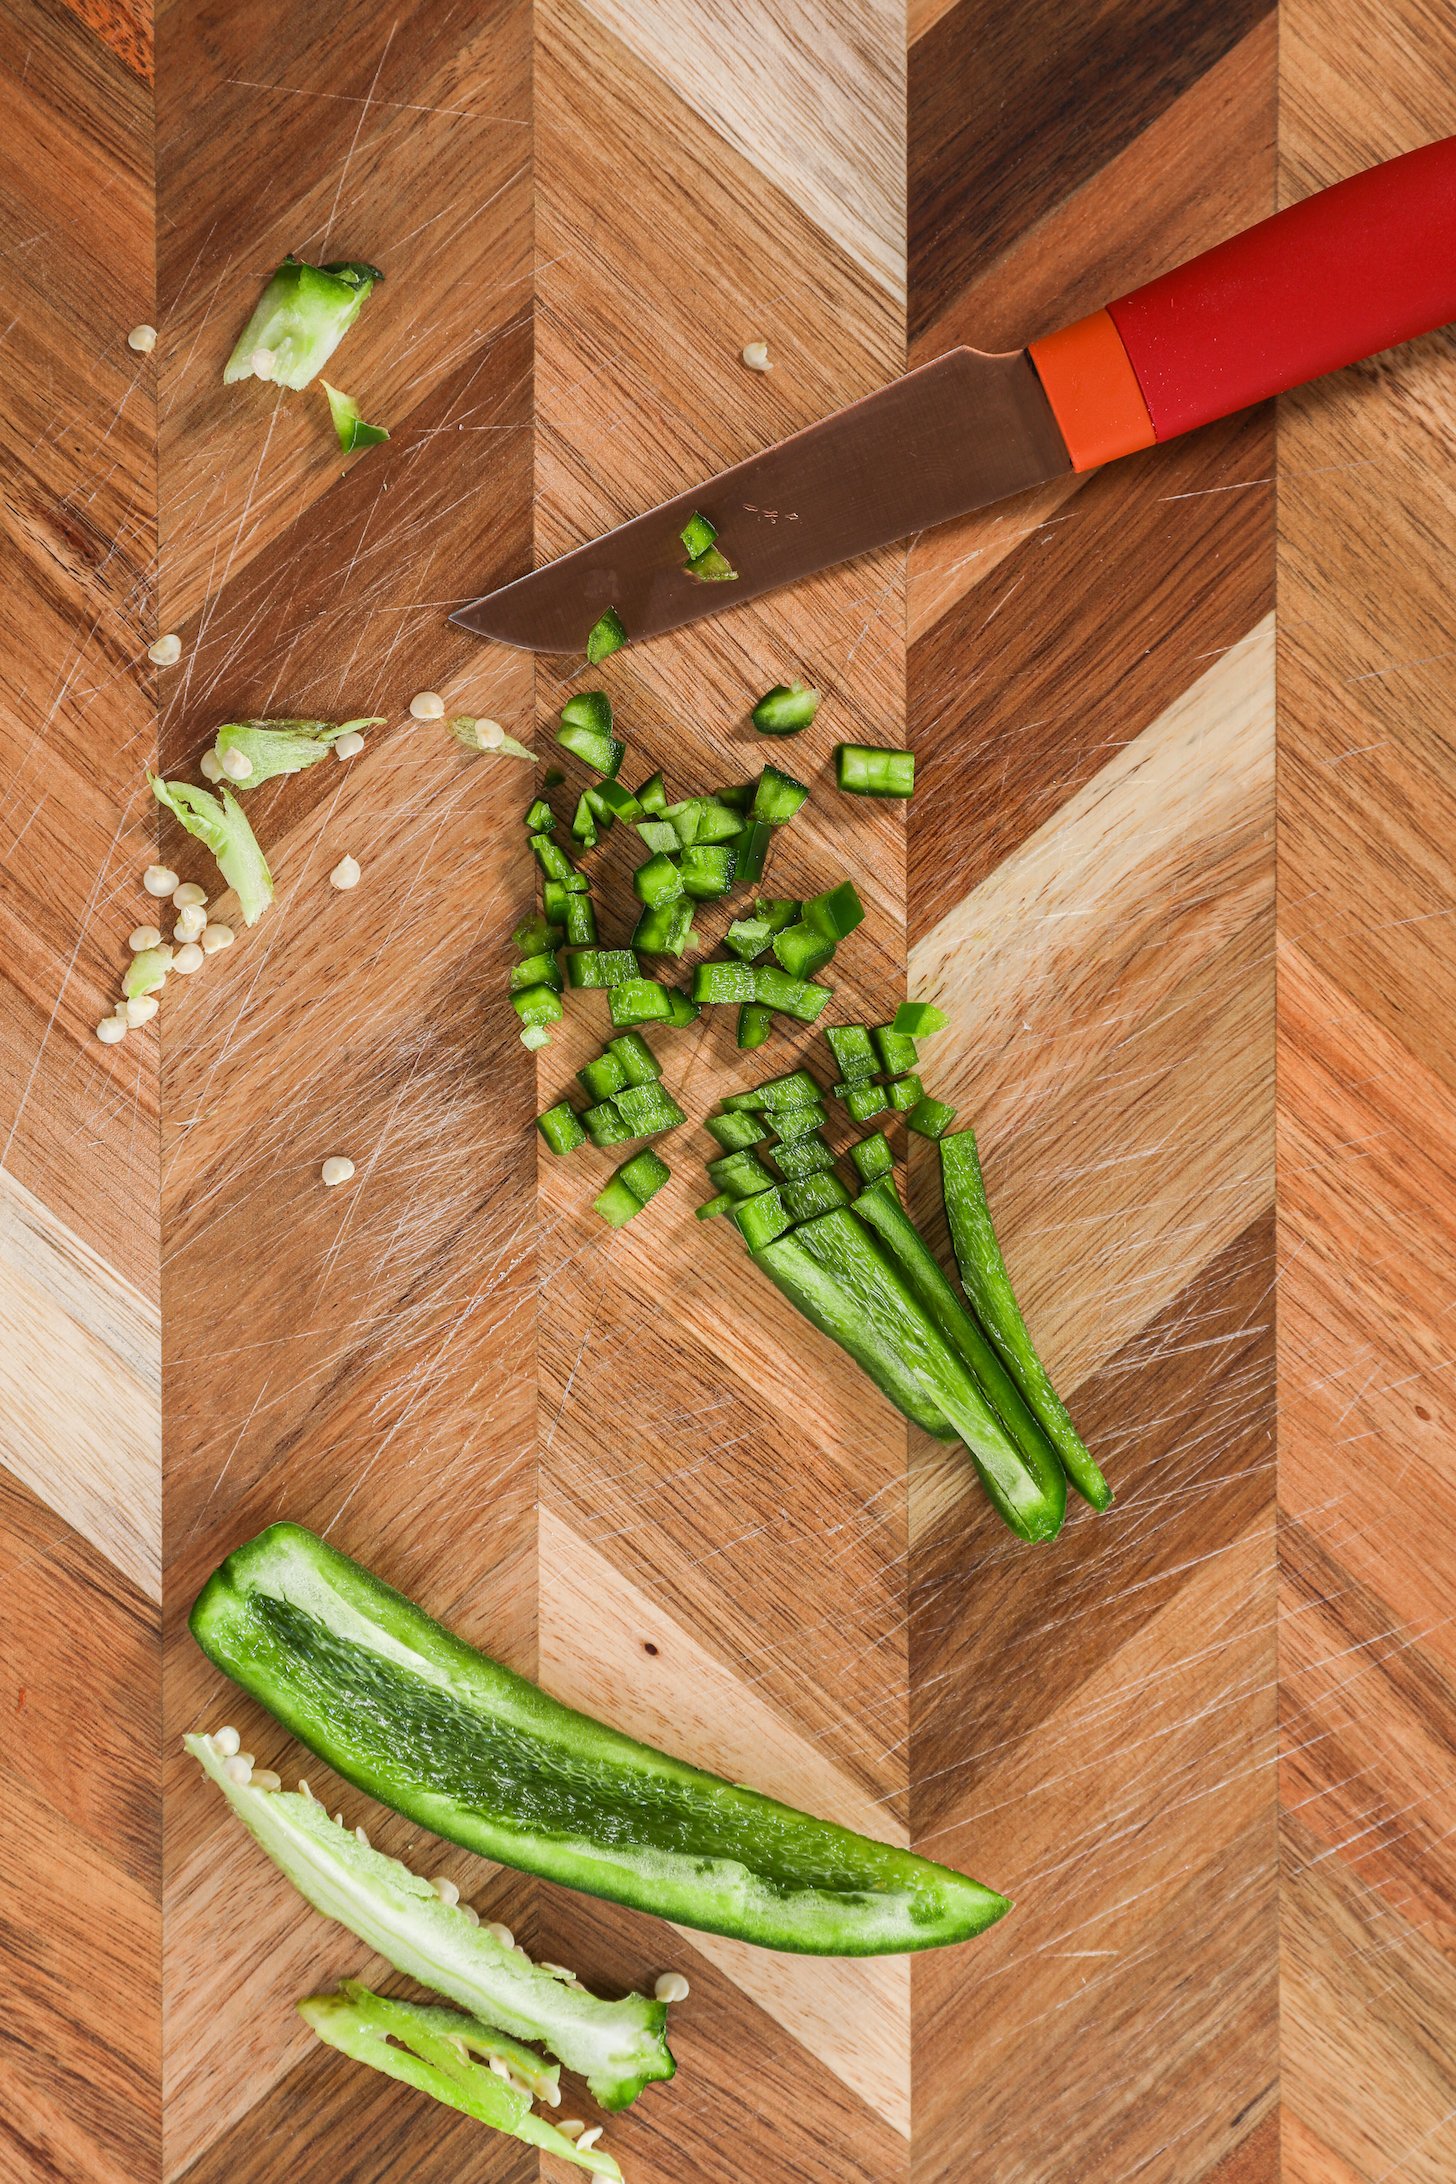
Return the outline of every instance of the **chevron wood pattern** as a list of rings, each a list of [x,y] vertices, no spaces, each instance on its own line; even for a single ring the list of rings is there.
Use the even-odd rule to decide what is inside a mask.
[[[593,1903],[423,1840],[308,1764],[312,1787],[548,1956],[609,1987],[686,1969],[676,2077],[608,2128],[632,2184],[1439,2184],[1454,2171],[1450,1357],[1456,1073],[1450,1030],[1452,336],[1083,481],[1071,480],[605,664],[637,766],[694,788],[756,769],[750,698],[797,672],[827,692],[791,763],[819,789],[770,874],[786,893],[855,875],[871,912],[834,966],[845,1006],[879,1015],[908,989],[951,1006],[935,1083],[976,1119],[1017,1289],[1120,1498],[1035,1554],[996,1529],[961,1463],[904,1425],[766,1292],[721,1224],[697,1225],[699,1133],[684,1133],[652,1216],[609,1238],[581,1165],[545,1156],[532,1126],[606,1028],[584,1011],[533,1065],[498,1002],[506,934],[533,894],[517,831],[524,767],[466,756],[406,708],[422,686],[541,742],[568,686],[559,666],[453,636],[443,610],[958,342],[1017,345],[1338,174],[1455,128],[1453,27],[1424,0],[1099,0],[1083,9],[974,0],[504,0],[282,3],[0,0],[0,413],[8,580],[0,589],[0,1942],[11,2002],[0,2044],[0,2180],[521,2184],[559,2172],[317,2049],[290,2003],[360,1965],[358,1947],[302,1910],[190,1779],[180,1732],[226,1718],[289,1776],[299,1754],[201,1661],[183,1626],[197,1584],[231,1543],[281,1513],[314,1525],[561,1696],[769,1791],[975,1870],[1017,1897],[1016,1914],[971,1948],[854,1965],[781,1957]],[[259,790],[252,805],[279,882],[275,911],[117,1048],[93,1041],[155,851],[203,878],[197,847],[158,832],[141,765],[189,772],[223,718],[338,708],[388,716],[360,758]],[[347,384],[393,435],[363,461],[339,460],[318,399],[218,381],[260,280],[287,249],[374,258],[388,276],[349,339]],[[834,797],[825,770],[841,736],[915,743],[922,785],[908,812]],[[693,1121],[743,1068],[724,1022],[660,1041]],[[933,1154],[915,1147],[915,1210],[938,1233]],[[144,664],[161,629],[183,638],[176,669]],[[330,1152],[358,1163],[345,1191],[318,1181]],[[364,866],[354,893],[326,885],[346,850]]]

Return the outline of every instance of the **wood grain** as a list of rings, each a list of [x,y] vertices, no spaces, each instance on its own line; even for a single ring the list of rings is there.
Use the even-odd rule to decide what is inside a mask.
[[[840,1014],[881,1017],[908,988],[953,1010],[926,1066],[981,1132],[998,1224],[1034,1329],[1119,1494],[1042,1554],[999,1531],[962,1460],[905,1427],[821,1339],[783,1318],[724,1225],[695,1222],[706,1137],[684,1131],[650,1217],[611,1237],[589,1210],[609,1158],[549,1159],[532,1125],[608,1028],[589,1000],[533,1067],[500,1000],[508,933],[534,892],[517,831],[528,769],[464,755],[406,709],[422,686],[541,743],[580,669],[456,639],[444,610],[960,341],[1010,347],[1352,168],[1456,127],[1453,27],[1427,0],[995,8],[982,1],[484,0],[203,6],[134,0],[0,0],[0,428],[7,577],[0,600],[0,1816],[0,2179],[526,2183],[554,2168],[322,2053],[290,2005],[361,1965],[206,1797],[177,1739],[229,1717],[260,1756],[605,1989],[686,1969],[676,2077],[608,2127],[632,2184],[1442,2184],[1456,2167],[1451,1396],[1456,1065],[1450,1030],[1452,336],[1440,334],[1253,416],[1013,502],[605,665],[635,767],[692,788],[757,770],[748,701],[796,672],[826,693],[791,762],[816,791],[769,873],[785,893],[854,875],[871,914],[835,960]],[[281,1514],[317,1525],[498,1656],[630,1731],[1007,1886],[1018,1908],[974,1948],[828,1965],[676,1929],[488,1866],[366,1805],[218,1680],[183,1629],[196,1585],[234,1541]],[[141,765],[189,773],[222,719],[267,711],[385,714],[361,758],[260,790],[249,804],[280,883],[275,910],[118,1048],[94,1042],[157,845],[190,878],[208,861],[154,816]],[[286,249],[371,256],[388,275],[348,340],[346,382],[392,439],[346,464],[316,397],[218,381],[260,281]],[[916,745],[921,785],[910,811],[834,797],[828,763],[843,737]],[[658,1040],[693,1124],[745,1066],[723,1021]],[[913,1148],[911,1199],[945,1255],[932,1152]],[[325,1192],[319,1163],[340,1150],[359,1164],[348,1190]],[[184,659],[158,674],[144,648],[170,627]],[[365,867],[352,895],[326,885],[345,849]]]

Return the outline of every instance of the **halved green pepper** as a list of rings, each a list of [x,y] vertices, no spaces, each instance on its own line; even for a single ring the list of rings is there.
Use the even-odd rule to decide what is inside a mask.
[[[968,1938],[1005,1913],[1006,1899],[959,1873],[780,1804],[661,1753],[570,1709],[456,1637],[367,1571],[301,1527],[279,1523],[234,1552],[206,1584],[192,1611],[191,1630],[206,1653],[342,1776],[424,1827],[488,1857],[688,1925],[774,1948],[813,1954],[867,1955],[916,1950]]]

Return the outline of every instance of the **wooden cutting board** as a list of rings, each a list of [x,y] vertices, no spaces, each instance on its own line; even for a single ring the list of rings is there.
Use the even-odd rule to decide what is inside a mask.
[[[973,1871],[1017,1898],[1015,1915],[965,1949],[857,1965],[790,1959],[668,1929],[438,1847],[307,1767],[314,1788],[546,1955],[609,1987],[685,1970],[676,2077],[607,2130],[632,2184],[1434,2183],[1454,2171],[1450,1341],[1456,1066],[1449,1025],[1454,344],[1440,335],[1281,405],[1023,500],[606,664],[634,767],[684,793],[757,771],[752,697],[800,673],[827,697],[788,761],[816,790],[769,874],[784,893],[856,878],[870,915],[836,959],[837,1015],[882,1017],[908,990],[952,1011],[927,1074],[982,1132],[994,1205],[1027,1314],[1119,1498],[1035,1552],[999,1531],[960,1460],[904,1425],[754,1277],[726,1224],[696,1224],[707,1138],[678,1134],[669,1189],[617,1236],[591,1214],[606,1156],[551,1160],[532,1125],[605,1031],[591,1005],[533,1062],[503,999],[510,929],[532,900],[522,765],[467,756],[406,708],[422,687],[541,745],[574,674],[451,633],[446,609],[958,342],[1018,345],[1339,174],[1456,127],[1456,32],[1418,7],[1106,0],[1094,9],[891,0],[421,0],[168,6],[156,24],[131,0],[5,0],[0,67],[0,432],[8,461],[0,901],[0,1721],[0,1945],[10,1962],[0,2176],[124,2181],[526,2179],[537,2161],[316,2049],[291,2002],[361,1965],[355,1945],[305,1911],[202,1790],[178,1739],[228,1718],[291,1781],[302,1755],[222,1684],[185,1635],[186,1608],[223,1552],[276,1516],[308,1522],[552,1691],[710,1766]],[[278,875],[277,907],[120,1047],[96,1044],[153,855],[205,879],[197,848],[158,828],[142,765],[185,774],[229,717],[384,714],[360,759],[262,790],[249,805]],[[389,445],[343,462],[319,394],[220,386],[222,359],[285,250],[371,258],[387,275],[336,364]],[[838,797],[829,756],[842,737],[915,745],[920,785],[908,812]],[[758,1073],[709,1016],[658,1046],[690,1113]],[[933,1153],[913,1146],[911,1196],[941,1245]],[[183,661],[153,671],[144,647],[170,629]]]

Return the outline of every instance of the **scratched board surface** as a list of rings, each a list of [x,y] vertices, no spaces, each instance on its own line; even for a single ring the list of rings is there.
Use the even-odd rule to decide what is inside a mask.
[[[926,1053],[934,1088],[976,1122],[1017,1288],[1119,1500],[1037,1553],[999,1531],[960,1461],[904,1424],[754,1276],[726,1223],[697,1224],[710,1101],[755,1074],[713,1016],[657,1043],[694,1126],[667,1143],[672,1184],[615,1237],[590,1212],[608,1156],[552,1161],[532,1128],[607,1028],[592,996],[535,1061],[503,1000],[509,931],[532,900],[519,762],[469,757],[406,709],[424,687],[544,748],[581,663],[527,658],[449,632],[446,609],[961,341],[1015,346],[1338,175],[1455,127],[1453,34],[1420,9],[1111,0],[1084,10],[949,0],[508,0],[141,7],[140,0],[6,0],[0,60],[0,429],[6,454],[0,1007],[0,1934],[10,2000],[0,2075],[0,2178],[379,2181],[565,2174],[317,2048],[291,2003],[362,1967],[357,1945],[304,1910],[194,1777],[180,1734],[227,1719],[291,1780],[302,1755],[209,1669],[184,1631],[196,1586],[230,1545],[281,1514],[312,1524],[558,1695],[725,1773],[980,1874],[1018,1899],[1015,1914],[968,1948],[857,1965],[788,1958],[685,1932],[481,1865],[307,1770],[317,1793],[594,1985],[690,1977],[672,2032],[680,2073],[607,2129],[632,2184],[1071,2184],[1437,2184],[1456,2164],[1451,1827],[1450,1194],[1456,1091],[1444,946],[1452,823],[1452,340],[1441,335],[1284,404],[1035,495],[605,664],[638,779],[660,765],[678,794],[755,772],[751,697],[800,673],[826,701],[787,762],[815,786],[768,876],[786,894],[854,876],[870,914],[836,959],[837,1016],[879,1018],[907,991],[944,1003],[954,1024]],[[191,774],[221,721],[265,713],[386,716],[359,758],[261,789],[249,803],[279,882],[276,908],[118,1047],[95,1043],[155,854],[206,880],[199,849],[159,826],[140,769]],[[287,252],[370,258],[387,274],[335,365],[389,444],[346,463],[318,393],[220,387],[220,366],[268,271]],[[910,810],[837,797],[830,754],[840,738],[914,744],[920,785]],[[943,1251],[933,1152],[914,1146],[910,1196]],[[182,662],[153,670],[145,646],[172,629]]]

